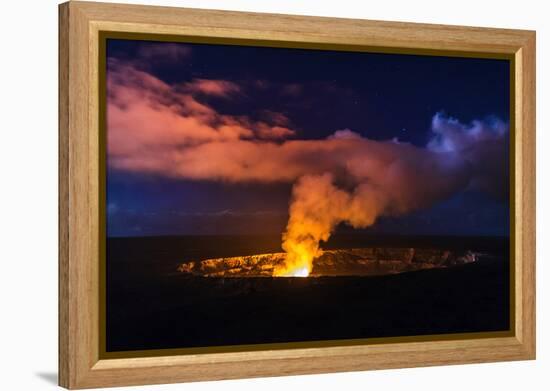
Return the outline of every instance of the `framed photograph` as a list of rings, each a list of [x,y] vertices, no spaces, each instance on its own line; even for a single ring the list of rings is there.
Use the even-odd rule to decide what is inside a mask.
[[[535,32],[528,31],[80,2],[60,4],[59,219],[60,322],[59,381],[66,388],[82,388],[531,359],[535,359]]]

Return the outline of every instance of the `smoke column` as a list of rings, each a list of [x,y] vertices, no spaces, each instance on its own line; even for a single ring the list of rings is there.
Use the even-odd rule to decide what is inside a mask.
[[[432,205],[470,187],[475,187],[501,197],[508,193],[504,187],[507,159],[502,159],[507,153],[507,124],[493,119],[489,125],[476,120],[469,128],[454,119],[438,114],[432,120],[432,131],[436,134],[425,149],[416,149],[403,145],[391,153],[389,159],[378,158],[374,161],[368,161],[372,156],[367,149],[360,159],[349,159],[346,163],[348,180],[352,182],[351,191],[335,186],[335,177],[330,173],[303,176],[295,183],[289,210],[290,217],[283,238],[283,248],[288,254],[286,265],[275,271],[275,275],[286,276],[296,275],[297,271],[302,275],[308,275],[313,267],[313,259],[321,255],[320,242],[327,241],[338,223],[346,223],[355,228],[365,228],[371,225],[382,215],[398,216]]]

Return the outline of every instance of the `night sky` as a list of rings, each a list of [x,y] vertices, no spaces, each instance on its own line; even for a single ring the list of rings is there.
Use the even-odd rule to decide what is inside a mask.
[[[474,121],[509,123],[509,61],[499,60],[250,47],[197,44],[181,44],[109,39],[107,43],[107,76],[117,80],[114,86],[138,85],[147,82],[157,102],[184,117],[197,116],[204,108],[191,109],[171,103],[175,96],[191,96],[193,100],[215,111],[215,116],[209,113],[208,123],[215,127],[219,121],[238,121],[257,128],[269,123],[270,129],[289,129],[294,133],[284,138],[270,138],[269,142],[280,144],[287,140],[326,139],[339,130],[350,130],[367,139],[379,141],[394,140],[424,149],[433,138],[432,121],[436,113],[455,119],[468,126]],[[117,143],[117,148],[108,147],[107,196],[107,236],[195,235],[210,234],[281,234],[286,224],[292,183],[237,182],[180,177],[154,169],[112,163],[126,141],[121,137],[112,142],[110,135],[119,127],[126,127],[125,138],[132,134],[130,124],[140,124],[140,118],[124,121],[129,105],[139,101],[139,93],[127,98],[119,87],[108,85],[108,103],[116,100],[120,111],[107,127],[109,144]],[[509,235],[509,201],[507,193],[498,195],[470,187],[421,210],[394,217],[382,217],[365,231],[374,233],[445,235]],[[139,153],[148,143],[142,141],[131,153]],[[353,232],[351,228],[341,224],[337,231]],[[167,155],[175,150],[166,147],[158,152]],[[496,157],[507,163],[508,155]],[[154,117],[155,124],[163,123],[163,119]],[[130,77],[129,68],[140,77]]]

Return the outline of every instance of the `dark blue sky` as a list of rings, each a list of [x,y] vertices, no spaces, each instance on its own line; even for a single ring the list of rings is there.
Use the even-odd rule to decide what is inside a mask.
[[[288,117],[296,139],[323,139],[340,129],[349,129],[371,140],[389,140],[395,138],[421,147],[425,146],[433,135],[430,130],[432,118],[438,112],[444,112],[464,123],[496,117],[509,122],[509,61],[501,60],[307,50],[195,44],[179,44],[186,55],[172,57],[144,55],[148,42],[108,39],[107,57],[142,70],[172,86],[198,79],[226,80],[238,84],[243,90],[233,99],[221,99],[215,96],[201,96],[202,101],[223,115],[244,116],[261,121],[267,110],[283,114]],[[182,179],[169,179],[161,176],[109,168],[107,175],[107,226],[109,236],[188,234],[281,233],[285,227],[291,184],[230,184]],[[367,231],[402,234],[509,235],[509,210],[506,198],[499,200],[474,190],[458,194],[427,209],[405,216],[381,219]]]

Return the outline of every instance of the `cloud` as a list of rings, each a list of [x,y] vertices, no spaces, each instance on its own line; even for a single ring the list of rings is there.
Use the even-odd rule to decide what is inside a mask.
[[[431,150],[439,152],[463,152],[482,144],[486,142],[498,142],[504,139],[508,132],[509,125],[497,118],[490,118],[486,121],[476,120],[472,121],[471,124],[463,124],[457,119],[449,117],[439,111],[432,119],[432,131],[434,135],[428,143],[427,147]]]
[[[118,52],[115,47],[113,51],[108,54],[108,68],[110,63],[123,61],[126,65],[131,66],[136,69],[149,71],[156,66],[172,66],[176,64],[183,67],[192,58],[192,45],[185,43],[155,42],[148,41],[141,41],[136,45],[135,50],[130,58],[126,52]]]
[[[233,116],[221,114],[208,105],[197,100],[198,91],[219,94],[235,90],[233,83],[217,80],[205,80],[190,83],[195,93],[190,92],[189,86],[171,86],[143,70],[139,70],[112,58],[109,62],[107,78],[107,112],[108,146],[109,155],[112,166],[135,170],[158,171],[162,174],[163,167],[173,165],[178,158],[179,152],[200,144],[244,140],[276,140],[293,135],[293,131],[281,125],[279,120],[274,122],[262,121],[254,121],[245,116]],[[163,173],[169,175],[169,170]]]
[[[185,91],[192,94],[195,93],[214,96],[227,97],[231,94],[236,93],[241,91],[241,88],[236,84],[232,82],[223,80],[201,79],[195,79],[192,81],[184,84],[182,88]]]
[[[263,118],[272,123],[277,125],[286,126],[290,124],[290,120],[289,119],[285,114],[278,112],[277,112],[270,110],[262,110],[260,114],[261,114],[262,118]]]
[[[334,132],[335,133],[330,136],[329,135],[329,139],[361,139],[361,135],[351,130],[346,128],[347,129],[338,130]]]
[[[484,121],[476,120],[467,125],[452,117],[448,117],[441,113],[437,113],[432,120],[432,139],[428,142],[427,149],[440,153],[459,154],[463,160],[468,161],[475,169],[470,182],[470,188],[486,192],[497,198],[508,199],[509,195],[509,124],[497,118],[491,117]]]
[[[267,110],[262,113],[263,121],[255,121],[246,116],[233,116],[221,114],[211,107],[197,100],[196,95],[167,84],[148,73],[123,64],[112,63],[108,75],[108,147],[111,167],[131,171],[145,172],[177,178],[234,182],[293,182],[307,174],[332,173],[337,178],[353,182],[368,180],[372,185],[386,182],[397,176],[400,182],[433,182],[449,173],[457,176],[455,171],[464,172],[468,183],[473,180],[490,183],[485,176],[491,171],[479,166],[487,163],[488,157],[494,158],[507,142],[507,124],[497,120],[491,122],[475,121],[469,126],[438,112],[432,119],[432,136],[425,149],[403,142],[369,140],[348,129],[339,130],[325,140],[290,140],[295,132],[286,126],[290,122],[285,115]],[[507,174],[501,165],[495,167]]]

